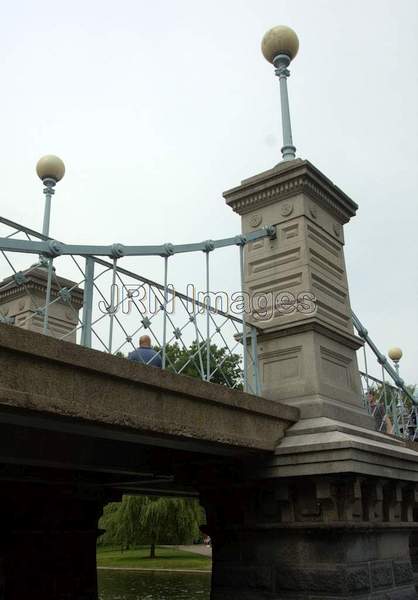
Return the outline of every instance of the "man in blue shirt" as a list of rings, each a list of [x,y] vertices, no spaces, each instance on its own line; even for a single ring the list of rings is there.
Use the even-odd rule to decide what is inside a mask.
[[[160,354],[155,351],[151,346],[151,338],[147,335],[142,335],[139,340],[139,347],[130,353],[129,352],[128,358],[129,360],[143,364],[151,365],[157,367],[162,367],[162,363]]]

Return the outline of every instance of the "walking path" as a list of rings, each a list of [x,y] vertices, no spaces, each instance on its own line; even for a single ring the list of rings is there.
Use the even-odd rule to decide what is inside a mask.
[[[96,570],[106,570],[127,571],[150,572],[161,572],[184,573],[197,573],[201,574],[203,573],[208,574],[212,573],[210,569],[179,569],[157,568],[128,567],[120,566],[122,567],[98,566]]]
[[[212,555],[212,550],[211,546],[208,546],[204,544],[196,544],[192,545],[180,545],[175,547],[181,550],[209,557],[213,556]]]

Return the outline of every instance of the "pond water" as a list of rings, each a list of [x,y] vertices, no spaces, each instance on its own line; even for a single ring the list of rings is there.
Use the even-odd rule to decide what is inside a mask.
[[[210,594],[210,574],[198,573],[143,572],[138,571],[98,570],[99,600],[209,600]]]

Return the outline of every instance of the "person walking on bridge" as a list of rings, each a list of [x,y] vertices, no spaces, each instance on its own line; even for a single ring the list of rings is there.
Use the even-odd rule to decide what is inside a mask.
[[[139,340],[139,347],[130,353],[129,352],[128,358],[129,360],[143,364],[150,365],[161,368],[162,366],[162,362],[160,354],[154,350],[151,346],[151,338],[147,335],[142,335]]]

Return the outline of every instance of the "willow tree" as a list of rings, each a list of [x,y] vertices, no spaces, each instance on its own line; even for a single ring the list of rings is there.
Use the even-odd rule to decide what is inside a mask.
[[[155,558],[155,553],[156,545],[160,543],[191,543],[199,534],[199,526],[202,521],[202,515],[201,510],[196,500],[182,498],[160,497],[154,497],[144,496],[142,500],[139,523],[142,536],[146,539],[150,545],[150,558]]]
[[[110,505],[105,510],[100,526],[107,530],[102,539],[103,544],[119,544],[122,550],[141,544],[150,544],[150,558],[155,558],[156,545],[163,543],[168,544],[175,544],[190,543],[199,537],[199,526],[204,520],[203,512],[196,499],[165,497],[133,496],[124,496],[121,503]]]

